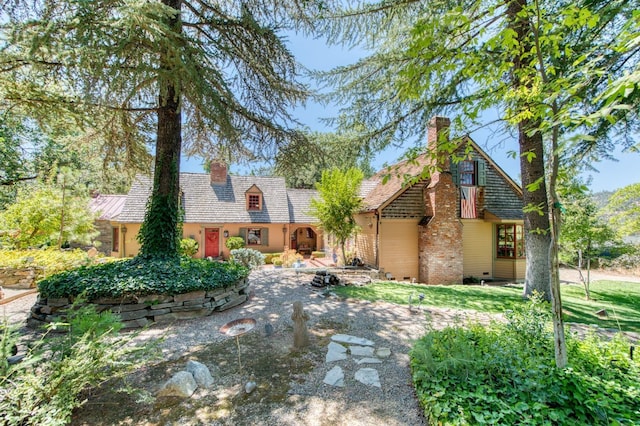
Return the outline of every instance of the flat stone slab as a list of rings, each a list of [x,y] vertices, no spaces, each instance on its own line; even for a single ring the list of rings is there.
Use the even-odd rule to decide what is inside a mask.
[[[356,359],[355,358],[355,362],[360,365],[361,364],[379,364],[383,362],[378,358],[366,357],[368,358]]]
[[[374,348],[370,346],[356,346],[351,345],[349,348],[351,355],[354,356],[373,357],[374,355]]]
[[[376,351],[375,355],[380,358],[387,358],[389,357],[391,353],[390,348],[378,348]]]
[[[381,385],[378,372],[375,368],[362,368],[355,372],[355,379],[360,382],[366,385],[381,388]]]
[[[367,346],[373,346],[374,342],[370,340],[359,337],[343,334],[337,334],[333,336],[332,335],[331,340],[335,342],[350,344],[354,345]]]
[[[325,362],[332,362],[347,359],[347,348],[339,344],[334,342],[330,342],[328,346],[328,350],[326,356]]]
[[[327,372],[323,381],[326,384],[339,387],[344,387],[344,373],[341,367],[336,366]]]

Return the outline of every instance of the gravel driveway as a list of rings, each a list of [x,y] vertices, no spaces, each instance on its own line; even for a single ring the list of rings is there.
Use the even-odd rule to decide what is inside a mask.
[[[311,367],[299,372],[293,372],[286,399],[277,403],[267,402],[267,395],[242,411],[233,411],[226,417],[210,420],[187,415],[171,420],[152,410],[147,412],[144,422],[133,414],[123,418],[104,420],[100,423],[90,416],[75,418],[73,424],[154,424],[197,425],[201,424],[320,425],[420,425],[425,423],[411,383],[408,353],[414,341],[424,335],[429,327],[439,328],[468,321],[486,323],[501,316],[468,311],[435,308],[413,309],[384,302],[370,302],[347,300],[323,295],[323,291],[310,285],[312,275],[288,270],[265,269],[251,274],[252,296],[248,302],[236,308],[204,318],[151,327],[141,333],[138,339],[142,341],[165,337],[160,347],[165,360],[183,360],[216,343],[220,344],[230,340],[218,332],[221,326],[234,319],[250,317],[257,321],[255,329],[250,332],[254,340],[243,336],[246,346],[243,350],[249,358],[254,350],[264,350],[265,345],[251,348],[251,342],[265,341],[275,354],[289,351],[292,344],[292,303],[300,300],[310,318],[307,324],[312,337],[312,344],[305,355]],[[325,363],[326,350],[331,334],[342,333],[373,340],[376,347],[390,348],[391,356],[375,366],[380,376],[381,387],[368,386],[354,379],[354,373],[360,366],[351,359]],[[30,295],[0,307],[0,315],[5,314],[12,322],[24,319],[35,300],[35,295]],[[345,371],[344,387],[335,387],[323,383],[326,373],[337,364]],[[225,386],[225,392],[235,392],[240,396],[245,377],[231,375],[219,383]],[[221,398],[212,391],[200,394],[197,398]],[[574,277],[565,271],[562,281],[572,281]],[[268,338],[265,327],[274,329]],[[268,380],[276,374],[255,380]]]

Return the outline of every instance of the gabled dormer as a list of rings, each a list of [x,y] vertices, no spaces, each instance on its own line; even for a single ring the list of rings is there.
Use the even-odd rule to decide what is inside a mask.
[[[254,184],[245,192],[246,206],[246,211],[261,211],[263,207],[263,192]]]

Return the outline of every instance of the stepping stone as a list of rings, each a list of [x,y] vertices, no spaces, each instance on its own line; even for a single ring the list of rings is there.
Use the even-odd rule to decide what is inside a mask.
[[[347,359],[347,349],[340,344],[334,342],[330,342],[328,346],[328,350],[326,356],[325,362],[332,362]]]
[[[361,359],[356,359],[355,362],[360,365],[361,364],[379,364],[383,362],[378,358],[363,358]]]
[[[332,386],[343,387],[344,385],[344,373],[341,367],[336,366],[327,372],[323,381],[324,383]]]
[[[370,346],[349,346],[349,349],[352,356],[374,357],[374,348]]]
[[[374,342],[370,340],[354,336],[342,334],[337,334],[333,336],[332,335],[331,340],[335,342],[365,346],[373,346]]]
[[[356,371],[355,375],[355,379],[360,382],[366,385],[381,388],[381,385],[378,372],[375,368],[363,368]]]
[[[391,353],[390,348],[378,348],[376,352],[376,356],[380,358],[385,358],[389,357]]]

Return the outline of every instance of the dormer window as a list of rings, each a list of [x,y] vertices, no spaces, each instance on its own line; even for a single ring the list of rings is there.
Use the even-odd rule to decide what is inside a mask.
[[[461,161],[458,167],[459,171],[460,185],[467,186],[476,186],[476,169],[474,161]]]
[[[262,206],[263,200],[262,193],[255,185],[246,192],[246,206],[247,210],[252,211],[258,211],[262,210]]]
[[[255,194],[251,194],[249,195],[248,196],[248,209],[251,210],[260,210],[260,195]]]

